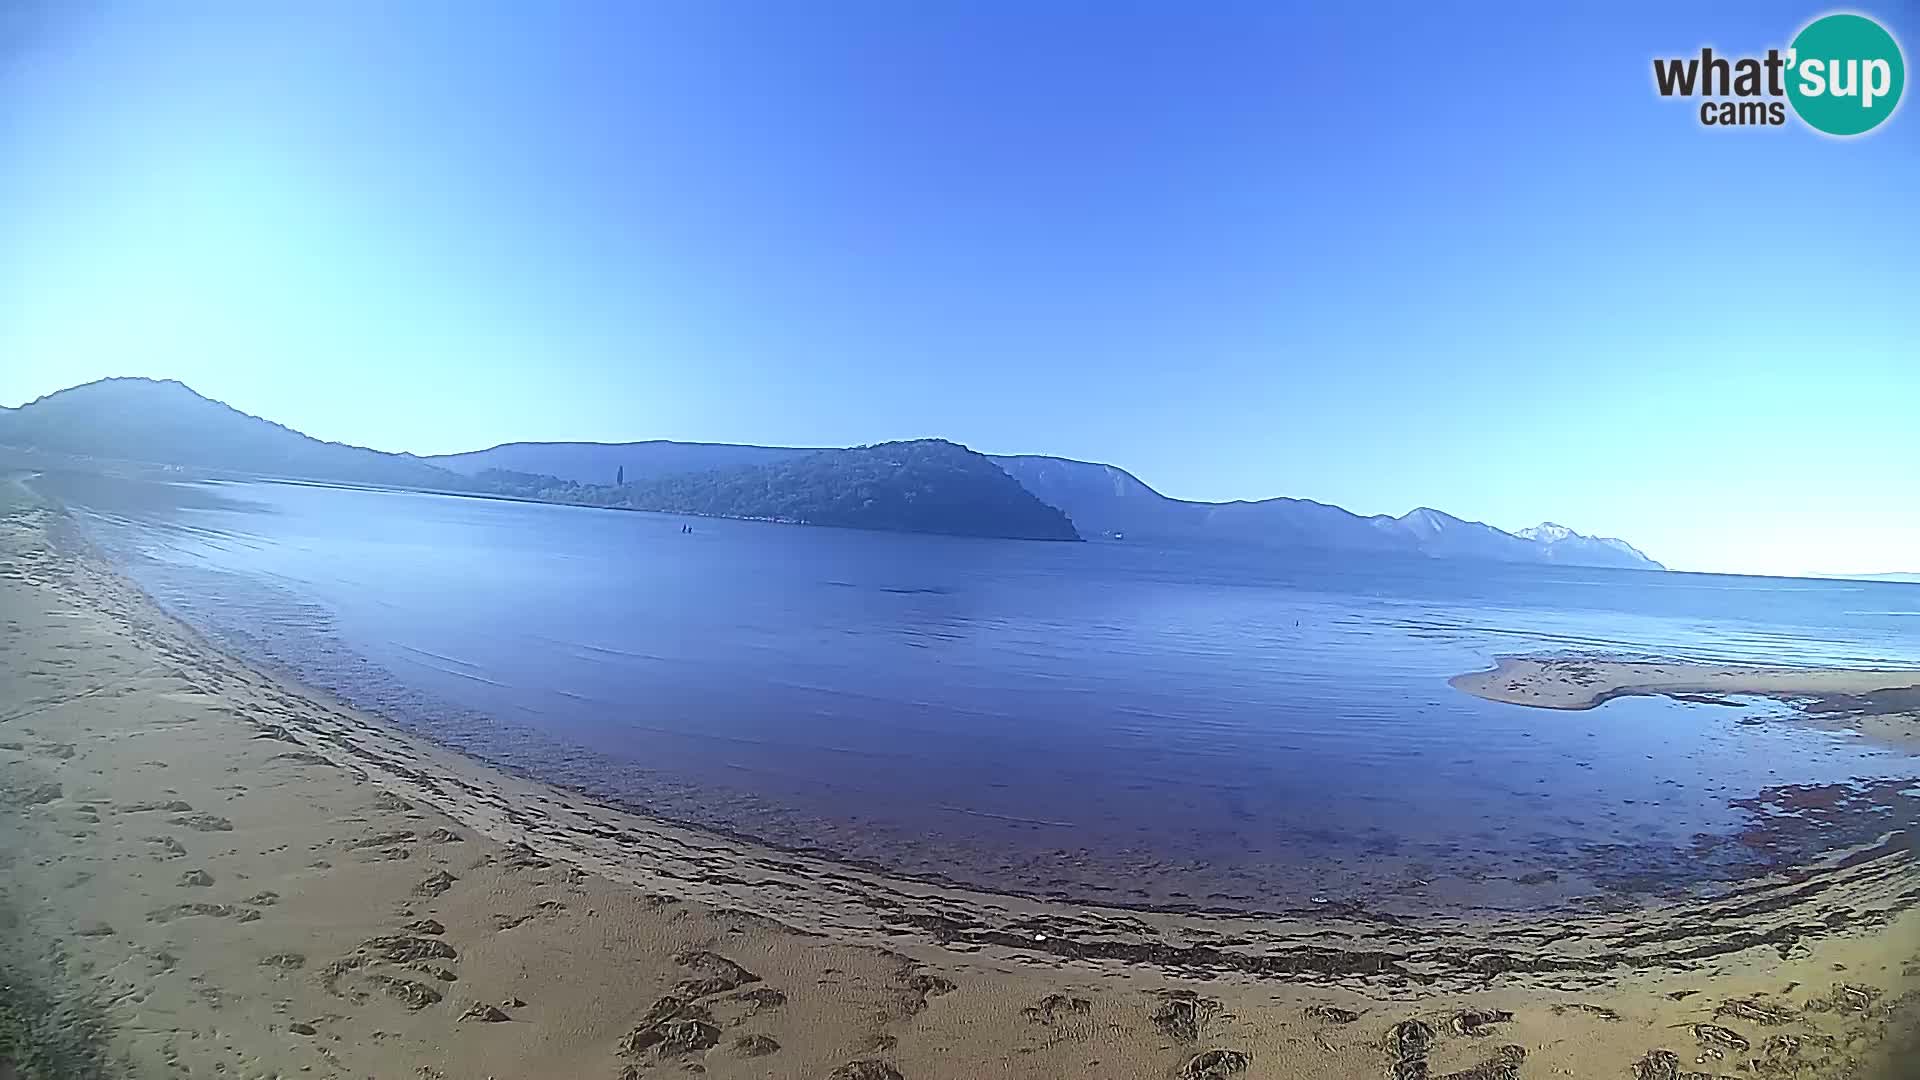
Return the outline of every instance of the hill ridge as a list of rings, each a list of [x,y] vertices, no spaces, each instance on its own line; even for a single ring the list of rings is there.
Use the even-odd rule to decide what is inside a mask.
[[[1658,569],[1662,566],[1622,539],[1580,534],[1549,523],[1515,534],[1423,505],[1398,516],[1357,514],[1338,505],[1289,496],[1216,502],[1171,499],[1120,466],[1041,454],[984,455],[945,439],[904,440],[850,448],[817,448],[658,439],[621,442],[515,441],[463,453],[417,456],[322,440],[200,394],[178,380],[118,375],[48,394],[0,414],[0,442],[80,455],[197,466],[265,476],[362,483],[640,509],[665,509],[876,528],[903,527],[971,535],[997,531],[906,503],[907,491],[973,500],[974,513],[1003,513],[1009,535],[1251,543],[1274,547]],[[914,454],[912,478],[887,478],[864,453],[887,446],[952,447]],[[866,486],[870,495],[862,513],[850,511],[841,485]],[[163,414],[169,409],[195,414],[198,424]],[[745,491],[748,476],[761,486],[751,499]],[[984,467],[1011,480],[1011,490]],[[796,502],[796,484],[811,500]],[[790,463],[820,457],[803,469]]]

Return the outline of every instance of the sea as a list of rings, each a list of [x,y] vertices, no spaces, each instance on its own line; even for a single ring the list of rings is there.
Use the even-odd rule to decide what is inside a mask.
[[[1478,700],[1447,684],[1506,655],[1585,655],[1802,665],[1920,665],[1920,585],[1521,565],[1133,541],[1050,543],[883,533],[293,483],[160,483],[49,473],[36,480],[164,608],[228,651],[334,694],[420,736],[509,770],[668,819],[922,879],[1084,903],[1265,912],[1313,911],[1320,904],[1390,912],[1581,909],[1704,893],[1910,825],[1920,758],[1774,702],[1621,698],[1589,711],[1550,711]],[[1792,807],[1813,803],[1858,811],[1797,821]],[[1848,799],[1794,799],[1813,791],[1846,792]]]

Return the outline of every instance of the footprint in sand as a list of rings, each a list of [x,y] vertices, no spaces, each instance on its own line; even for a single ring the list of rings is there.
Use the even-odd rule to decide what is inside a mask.
[[[477,1002],[468,1006],[458,1018],[462,1021],[474,1021],[488,1023],[506,1022],[512,1020],[510,1016],[498,1006]]]
[[[437,897],[448,891],[460,879],[445,870],[441,870],[434,873],[412,888],[415,895]]]
[[[1091,1001],[1085,998],[1055,993],[1045,996],[1033,1005],[1023,1009],[1022,1013],[1030,1022],[1048,1026],[1053,1026],[1068,1018],[1088,1015],[1091,1011]]]
[[[1219,1002],[1186,990],[1172,990],[1161,993],[1161,1000],[1149,1014],[1149,1019],[1162,1034],[1179,1041],[1190,1042],[1196,1041],[1209,1022],[1220,1010]]]
[[[885,1062],[873,1059],[863,1059],[848,1062],[835,1068],[828,1076],[828,1080],[903,1080],[902,1074],[893,1066]]]
[[[1458,1035],[1479,1037],[1491,1034],[1491,1028],[1495,1025],[1511,1021],[1514,1017],[1511,1012],[1503,1010],[1465,1010],[1456,1014],[1449,1023],[1453,1031]]]
[[[913,972],[906,981],[906,989],[914,995],[908,1006],[908,1013],[917,1014],[927,1009],[931,999],[951,993],[957,988],[955,983],[944,977],[927,972]]]
[[[636,1026],[620,1039],[615,1050],[620,1056],[632,1059],[668,1060],[704,1051],[718,1044],[721,1033],[710,1012],[699,1004],[670,995],[657,1000]]]
[[[1188,1060],[1180,1072],[1181,1080],[1221,1080],[1245,1071],[1251,1063],[1251,1055],[1241,1051],[1229,1049],[1216,1049],[1203,1052]]]
[[[694,975],[677,983],[675,992],[686,998],[700,998],[724,993],[760,981],[760,977],[724,956],[705,950],[689,950],[674,956],[675,963],[693,970]]]

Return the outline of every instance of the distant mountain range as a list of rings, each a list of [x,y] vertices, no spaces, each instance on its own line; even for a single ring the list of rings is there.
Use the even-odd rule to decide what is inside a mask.
[[[473,480],[492,492],[577,504],[822,525],[967,536],[1076,541],[1082,538],[1065,514],[1038,498],[983,455],[947,440],[927,439],[787,454],[769,461],[672,472],[616,467],[614,485],[583,484],[546,475],[489,468],[473,475]],[[757,448],[711,447],[718,459],[731,462],[750,461],[754,455],[729,452]]]
[[[1623,540],[1583,535],[1550,522],[1515,534],[1424,507],[1399,517],[1363,517],[1336,506],[1292,498],[1214,503],[1170,499],[1119,467],[1043,455],[987,456],[1042,501],[1062,510],[1083,535],[1144,540],[1222,540],[1279,547],[1408,553],[1437,557],[1657,569],[1663,567]],[[490,468],[507,468],[603,485],[622,473],[629,483],[695,470],[719,470],[748,462],[765,465],[820,452],[803,448],[651,441],[631,443],[509,443],[485,450],[424,459],[475,476]]]
[[[1020,538],[1076,539],[1082,536],[1151,541],[1223,541],[1280,548],[1411,554],[1431,557],[1662,569],[1625,541],[1583,535],[1551,522],[1514,534],[1423,507],[1398,517],[1356,515],[1337,506],[1290,498],[1214,503],[1170,499],[1116,466],[1038,455],[986,456],[940,439],[841,449],[654,441],[630,443],[512,443],[461,454],[421,457],[324,442],[201,396],[179,382],[117,377],[60,391],[16,409],[0,409],[0,443],[71,456],[192,466],[221,473],[352,483],[879,529]]]
[[[180,465],[264,475],[395,486],[461,489],[471,486],[463,477],[413,456],[321,441],[206,398],[178,382],[116,377],[56,392],[21,407],[0,412],[0,443],[77,456]]]

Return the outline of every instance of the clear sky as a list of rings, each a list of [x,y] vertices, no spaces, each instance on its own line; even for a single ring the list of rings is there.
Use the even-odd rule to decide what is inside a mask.
[[[644,0],[529,5],[499,0],[147,0],[0,0],[0,405],[113,373],[163,376],[320,437],[431,454],[521,439],[692,439],[824,446],[938,434],[989,452],[1042,452],[1115,463],[1180,498],[1312,497],[1371,514],[1428,505],[1512,529],[1544,519],[1628,538],[1675,567],[1760,572],[1920,570],[1920,115],[1911,101],[1880,131],[1849,142],[1787,129],[1702,129],[1691,104],[1654,95],[1651,58],[1782,46],[1823,7],[1802,4],[1474,5],[1199,3]],[[1920,8],[1868,5],[1915,62]]]

